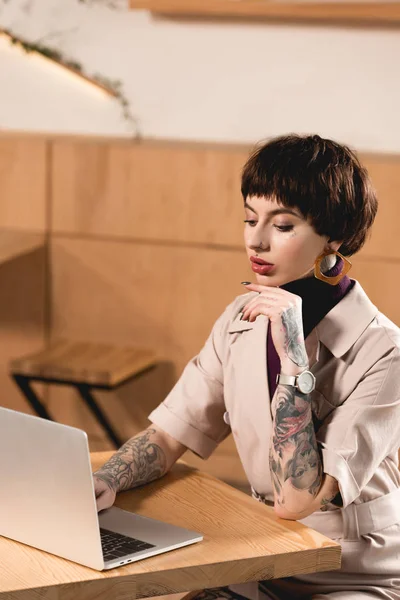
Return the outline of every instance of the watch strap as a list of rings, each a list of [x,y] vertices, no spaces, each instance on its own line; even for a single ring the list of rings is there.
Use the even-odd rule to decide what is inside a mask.
[[[291,376],[283,374],[278,374],[276,379],[276,383],[279,384],[288,385],[297,387],[297,377],[299,376]]]

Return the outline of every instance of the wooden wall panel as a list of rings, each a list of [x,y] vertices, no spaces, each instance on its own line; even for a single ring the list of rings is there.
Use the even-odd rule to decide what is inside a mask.
[[[0,188],[1,192],[0,213],[0,227],[37,232],[43,232],[45,228],[46,179],[47,175],[46,166],[46,140],[37,138],[26,137],[22,136],[12,136],[0,137]]]
[[[368,256],[385,258],[387,257],[400,259],[399,231],[398,226],[400,219],[400,204],[398,199],[400,187],[400,156],[370,156],[366,155],[361,157],[370,174],[374,186],[377,192],[379,203],[378,213],[372,229],[372,234],[365,247],[362,252],[368,254]]]
[[[85,234],[109,235],[161,241],[203,242],[215,244],[241,245],[243,212],[240,190],[240,173],[248,152],[242,148],[195,145],[184,145],[155,143],[107,144],[70,141],[57,141],[54,146],[53,193],[53,231]]]
[[[54,147],[53,192],[53,231],[87,235],[107,235],[156,241],[195,242],[223,245],[241,246],[243,213],[240,192],[240,173],[250,149],[233,146],[145,143],[124,144],[115,142],[108,144],[72,140],[56,142]],[[364,249],[369,255],[382,257],[391,256],[400,258],[400,247],[397,243],[397,224],[400,214],[397,192],[400,187],[400,157],[361,155],[361,159],[369,171],[380,201],[379,210],[372,236]],[[222,221],[226,224],[223,229],[219,226]]]
[[[76,339],[83,336],[91,340],[107,340],[111,342],[149,344],[157,349],[161,357],[173,361],[178,372],[182,369],[189,357],[197,352],[208,334],[212,324],[223,309],[237,295],[244,292],[240,282],[251,274],[244,251],[181,247],[161,247],[150,244],[139,244],[65,239],[59,238],[53,239],[52,250],[53,298],[53,336],[68,335]]]
[[[40,349],[44,343],[45,299],[45,252],[43,248],[16,258],[0,265],[0,329],[2,342],[0,346],[0,386],[1,392],[0,405],[32,414],[30,407],[19,390],[9,376],[8,365],[10,359]]]

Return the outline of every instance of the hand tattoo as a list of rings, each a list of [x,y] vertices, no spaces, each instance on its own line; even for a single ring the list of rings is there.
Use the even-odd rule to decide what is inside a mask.
[[[157,479],[166,473],[167,469],[167,463],[165,454],[162,448],[150,440],[151,436],[157,432],[153,429],[149,429],[133,438],[124,444],[121,449],[106,462],[94,475],[103,480],[116,492],[130,489],[148,483]]]
[[[299,319],[296,307],[290,307],[282,313],[282,321],[285,333],[285,350],[287,355],[291,361],[300,367],[306,367],[308,363],[308,358],[304,343],[304,338],[302,330],[302,323]]]

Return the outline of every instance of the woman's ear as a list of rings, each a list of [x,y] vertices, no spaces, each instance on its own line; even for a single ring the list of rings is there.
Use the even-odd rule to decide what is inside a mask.
[[[333,241],[329,240],[327,249],[337,252],[343,243],[343,241]]]

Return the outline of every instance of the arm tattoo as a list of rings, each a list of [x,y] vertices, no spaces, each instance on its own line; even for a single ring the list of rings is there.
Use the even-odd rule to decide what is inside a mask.
[[[306,367],[308,363],[308,358],[304,343],[304,336],[302,330],[302,321],[299,322],[298,314],[295,307],[291,307],[282,313],[282,322],[284,327],[285,337],[285,350],[287,355],[291,361],[300,367]]]
[[[283,503],[282,496],[282,489],[285,482],[289,481],[293,488],[300,491],[306,490],[314,497],[319,491],[322,481],[322,464],[316,440],[312,417],[311,405],[309,396],[302,394],[290,386],[278,385],[273,400],[273,406],[275,406],[274,430],[270,452],[270,467],[272,480],[278,502]]]
[[[123,445],[121,449],[94,474],[104,481],[117,492],[127,490],[148,483],[157,479],[164,475],[167,470],[167,463],[166,456],[162,448],[155,443],[150,441],[151,436],[157,432],[153,429],[148,429],[143,433],[131,439]]]

